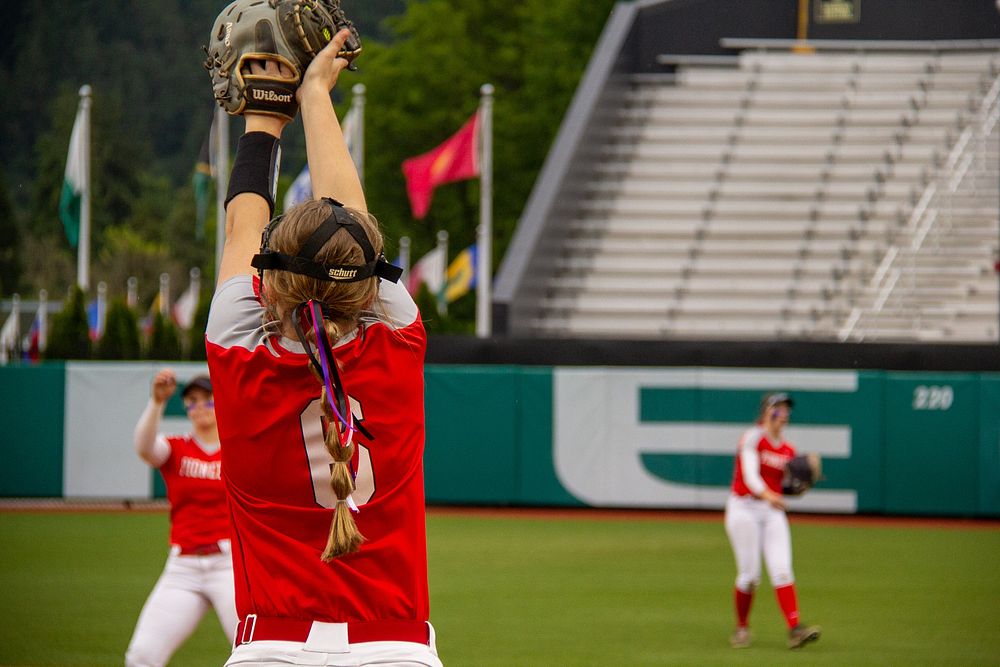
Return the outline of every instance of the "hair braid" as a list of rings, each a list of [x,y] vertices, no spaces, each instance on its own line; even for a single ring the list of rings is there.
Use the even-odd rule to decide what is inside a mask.
[[[347,499],[354,490],[355,486],[350,464],[356,448],[351,438],[345,447],[340,438],[338,421],[333,412],[326,387],[324,385],[321,392],[321,406],[327,421],[324,443],[334,462],[331,469],[331,488],[337,498],[326,547],[322,555],[322,560],[328,562],[343,555],[356,552],[365,539],[358,529]],[[331,340],[338,340],[339,334],[336,325],[324,320],[324,325]],[[315,370],[310,366],[315,376],[322,382]],[[346,409],[351,409],[349,404]]]
[[[281,323],[275,327],[276,334],[289,324],[295,309],[311,299],[324,303],[327,316],[323,324],[331,345],[335,345],[342,335],[357,327],[362,314],[378,303],[378,279],[372,278],[355,282],[325,281],[288,271],[268,270],[262,275],[261,296],[266,308],[264,319],[266,327],[272,321]],[[348,500],[355,486],[350,464],[356,447],[352,442],[345,447],[340,443],[339,423],[330,406],[330,400],[324,387],[321,397],[322,409],[327,421],[325,445],[334,462],[331,472],[331,487],[337,499],[327,544],[321,559],[328,562],[340,556],[356,551],[364,540],[356,525]],[[321,200],[312,200],[293,207],[272,231],[268,245],[277,252],[297,254],[306,240],[330,215],[330,204]],[[365,253],[349,232],[334,233],[313,259],[326,264],[360,264],[365,262]],[[384,241],[375,218],[366,213],[348,209],[349,213],[362,227],[376,254],[383,252]],[[303,332],[311,345],[319,345],[311,329]],[[306,361],[322,386],[325,382],[319,373]]]

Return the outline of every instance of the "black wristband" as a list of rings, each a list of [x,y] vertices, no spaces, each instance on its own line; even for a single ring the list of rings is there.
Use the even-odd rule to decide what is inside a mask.
[[[274,213],[277,182],[280,165],[280,141],[271,134],[264,132],[251,132],[241,136],[238,142],[234,163],[230,177],[225,206],[239,194],[249,192],[257,194],[267,201],[271,218]]]

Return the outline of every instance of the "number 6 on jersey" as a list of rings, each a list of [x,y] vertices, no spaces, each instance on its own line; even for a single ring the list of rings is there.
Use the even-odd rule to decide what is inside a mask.
[[[336,498],[330,485],[331,468],[333,460],[325,445],[320,400],[316,399],[310,403],[300,415],[300,423],[309,465],[314,495],[317,504],[325,508],[334,509],[336,502]],[[356,451],[353,463],[356,472],[355,489],[351,496],[355,504],[360,507],[370,501],[375,491],[375,483],[369,448],[355,441]],[[362,405],[352,397],[348,397],[355,423],[363,422]]]

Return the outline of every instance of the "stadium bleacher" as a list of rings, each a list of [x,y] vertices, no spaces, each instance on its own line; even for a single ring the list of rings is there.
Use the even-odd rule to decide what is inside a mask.
[[[664,71],[630,74],[617,106],[579,154],[588,168],[577,168],[560,205],[561,228],[543,239],[553,268],[517,306],[524,332],[539,336],[622,338],[797,338],[846,341],[891,340],[996,341],[997,305],[998,116],[1000,59],[994,49],[952,50],[933,48],[889,52],[883,42],[876,48],[795,53],[786,49],[749,48],[734,57],[659,56]]]

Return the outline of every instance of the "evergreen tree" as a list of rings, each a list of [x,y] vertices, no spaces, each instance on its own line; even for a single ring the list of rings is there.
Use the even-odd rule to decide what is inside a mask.
[[[85,296],[82,290],[78,285],[74,285],[60,312],[53,315],[45,355],[46,359],[89,359],[91,355],[91,343],[85,303]]]
[[[151,360],[180,360],[182,356],[181,340],[178,329],[170,319],[157,310],[153,320],[147,357]]]
[[[108,309],[104,334],[97,344],[94,356],[98,359],[136,360],[141,358],[141,349],[137,318],[133,311],[129,308],[123,298],[117,298],[112,301]]]

